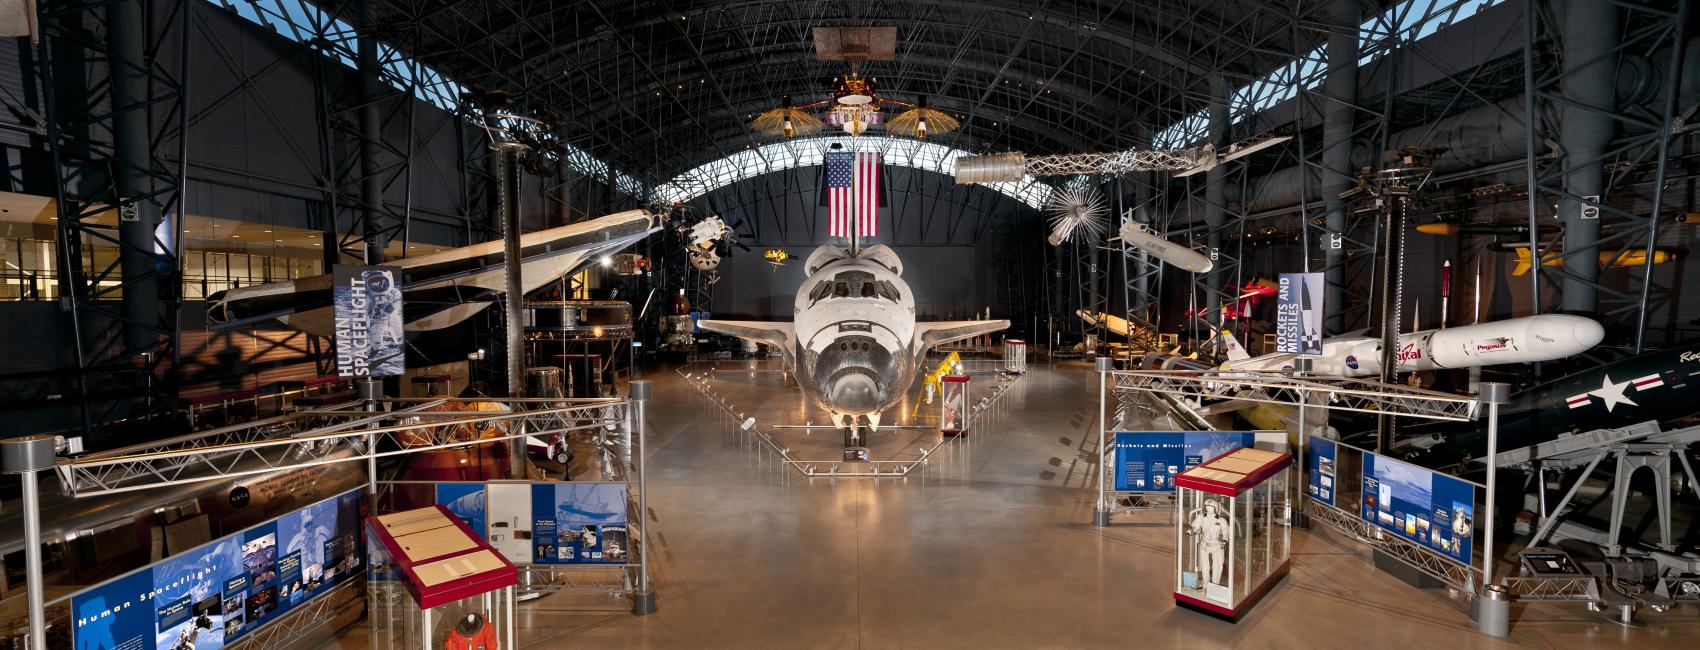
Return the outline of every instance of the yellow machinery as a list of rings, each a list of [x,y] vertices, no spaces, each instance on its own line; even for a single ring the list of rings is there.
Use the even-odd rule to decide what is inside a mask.
[[[911,414],[912,418],[917,416],[921,403],[931,404],[935,395],[942,389],[941,380],[944,376],[960,373],[960,358],[958,353],[952,352],[940,363],[937,369],[925,376],[923,382],[922,399],[917,400]]]

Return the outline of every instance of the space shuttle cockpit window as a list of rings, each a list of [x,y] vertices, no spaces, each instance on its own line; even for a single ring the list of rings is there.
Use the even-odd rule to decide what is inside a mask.
[[[877,292],[880,297],[893,302],[901,302],[901,295],[889,281],[881,280],[874,283]]]

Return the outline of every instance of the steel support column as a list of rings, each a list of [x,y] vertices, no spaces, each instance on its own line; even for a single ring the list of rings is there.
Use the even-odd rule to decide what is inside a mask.
[[[1350,187],[1355,172],[1351,168],[1351,150],[1355,125],[1358,82],[1360,0],[1330,0],[1328,18],[1331,27],[1327,47],[1327,72],[1323,85],[1323,139],[1321,152],[1320,191],[1326,207],[1324,236],[1323,240],[1325,285],[1324,308],[1326,314],[1325,331],[1337,334],[1345,330],[1346,286],[1344,241],[1349,235],[1346,201],[1338,195]]]

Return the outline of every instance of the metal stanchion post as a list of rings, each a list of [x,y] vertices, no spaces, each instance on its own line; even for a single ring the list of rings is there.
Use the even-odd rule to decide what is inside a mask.
[[[1107,357],[1096,357],[1095,366],[1099,378],[1100,398],[1098,408],[1098,458],[1096,463],[1098,470],[1098,495],[1094,513],[1094,524],[1099,527],[1108,527],[1110,523],[1110,506],[1106,489],[1106,475],[1110,471],[1108,465],[1110,456],[1107,444],[1106,420],[1107,397],[1109,373],[1113,368],[1112,360]]]
[[[1494,579],[1493,562],[1495,554],[1495,504],[1497,497],[1497,465],[1499,412],[1500,406],[1508,401],[1509,384],[1497,382],[1482,382],[1480,386],[1479,399],[1488,405],[1488,434],[1486,494],[1483,518],[1477,522],[1477,529],[1483,531],[1482,591],[1477,601],[1478,631],[1498,637],[1508,636],[1510,600],[1508,591]]]
[[[0,472],[20,475],[24,518],[24,542],[29,631],[28,646],[31,650],[45,650],[45,632],[47,625],[45,618],[41,551],[40,510],[37,476],[38,472],[51,468],[55,461],[57,437],[45,435],[32,435],[0,441]]]
[[[633,456],[638,476],[638,500],[639,542],[641,550],[637,591],[633,594],[633,615],[648,615],[657,611],[655,594],[650,583],[649,567],[651,556],[649,544],[647,510],[647,447],[645,417],[646,405],[652,395],[651,381],[646,380],[634,380],[629,383],[629,407],[635,410],[635,415],[630,416],[633,435],[637,442],[637,448]]]
[[[363,400],[362,409],[367,412],[376,412],[380,410],[379,401],[384,398],[382,380],[368,377],[355,382],[359,397]],[[370,507],[376,508],[377,486],[377,477],[376,434],[367,434],[366,439],[366,447],[368,478],[367,492],[370,498],[374,500]]]
[[[1301,391],[1298,406],[1298,453],[1296,457],[1298,468],[1298,479],[1292,487],[1298,490],[1298,498],[1291,501],[1299,506],[1293,511],[1292,524],[1294,528],[1308,529],[1308,517],[1305,497],[1308,493],[1309,465],[1307,452],[1309,431],[1306,418],[1307,414],[1308,394]],[[1302,377],[1308,376],[1313,370],[1315,360],[1306,356],[1295,359],[1295,376]]]

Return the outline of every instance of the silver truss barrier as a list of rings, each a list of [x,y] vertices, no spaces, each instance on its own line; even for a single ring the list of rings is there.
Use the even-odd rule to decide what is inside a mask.
[[[248,649],[294,648],[311,634],[322,634],[326,632],[325,627],[347,610],[351,594],[358,601],[365,601],[359,592],[364,590],[364,579],[347,581],[333,589],[300,605],[289,613],[249,633],[230,647]]]
[[[1552,576],[1510,575],[1502,578],[1500,584],[1504,585],[1515,600],[1524,601],[1548,601],[1603,602],[1598,579],[1591,576]]]
[[[422,412],[418,410],[449,400],[430,400],[407,409],[385,413],[362,411],[313,411],[294,414],[303,417],[349,417],[350,421],[297,433],[283,423],[208,436],[209,431],[150,445],[61,461],[55,466],[70,495],[78,497],[134,491],[166,486],[392,456],[568,432],[623,424],[628,401],[621,399],[551,399],[560,406],[508,413]],[[504,435],[481,438],[467,435],[467,427],[506,425]],[[431,420],[370,427],[383,420]]]
[[[1480,403],[1476,398],[1356,379],[1301,377],[1278,373],[1256,373],[1244,371],[1190,370],[1124,370],[1111,372],[1112,390],[1123,403],[1132,403],[1135,393],[1152,393],[1197,403],[1212,399],[1232,399],[1297,406],[1302,402],[1315,406],[1344,411],[1391,415],[1450,421],[1474,421],[1480,413]]]
[[[215,451],[250,443],[276,439],[294,432],[301,423],[326,414],[355,419],[326,427],[322,430],[343,430],[381,421],[392,414],[358,410],[362,403],[355,401],[334,410],[286,414],[116,449],[82,455],[73,460],[60,462],[56,469],[65,493],[76,494],[71,468],[75,463],[96,461],[107,459],[194,450],[206,450],[207,458],[177,455],[174,462],[160,462],[153,468],[165,474],[175,473],[187,465],[206,460],[219,460],[221,452]],[[439,401],[413,408],[423,408],[435,404]]]
[[[747,428],[739,427],[742,432],[752,438],[758,445],[776,456],[787,466],[810,478],[901,478],[927,466],[934,455],[963,439],[962,436],[946,437],[930,447],[923,447],[910,458],[890,460],[846,461],[835,459],[809,460],[796,458],[790,449],[782,445],[758,424]],[[715,369],[686,371],[689,365],[676,370],[686,382],[735,421],[746,417],[730,401],[713,390],[709,381]],[[967,418],[971,428],[990,410],[1007,391],[1026,375],[1005,376],[991,389],[989,394],[974,403]],[[964,360],[965,366],[970,362],[987,360]],[[746,368],[736,372],[750,372]]]
[[[574,592],[581,593],[605,593],[614,597],[630,596],[636,588],[631,570],[638,568],[638,564],[601,566],[591,565],[527,565],[518,565],[521,594]]]
[[[1306,499],[1306,509],[1312,521],[1326,525],[1359,542],[1367,545],[1449,586],[1461,591],[1473,599],[1477,596],[1476,584],[1480,584],[1480,568],[1455,562],[1419,545],[1387,532],[1352,514],[1339,509]]]
[[[1149,511],[1175,511],[1175,494],[1171,492],[1143,492],[1129,491],[1123,492],[1107,491],[1109,510],[1112,513],[1130,514]]]

